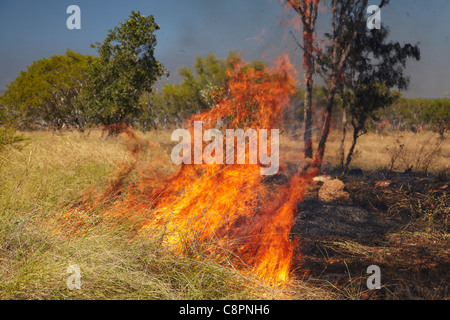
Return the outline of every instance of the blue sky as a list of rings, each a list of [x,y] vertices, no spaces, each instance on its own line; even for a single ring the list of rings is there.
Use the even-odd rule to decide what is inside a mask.
[[[197,55],[205,55],[213,51],[218,57],[225,57],[230,50],[237,49],[246,60],[256,59],[269,60],[284,51],[289,52],[296,66],[301,66],[301,51],[296,48],[291,35],[286,36],[286,29],[280,25],[280,21],[289,17],[277,0],[132,0],[125,1],[113,0],[104,1],[100,0],[0,0],[0,90],[6,89],[6,85],[15,79],[18,74],[34,61],[55,54],[64,53],[67,48],[86,54],[97,54],[89,45],[104,39],[108,30],[126,20],[132,10],[139,10],[146,15],[153,14],[161,28],[157,33],[158,42],[155,55],[171,72],[171,80],[177,80],[177,70],[183,66],[191,67]],[[407,64],[407,72],[411,77],[411,85],[405,96],[416,97],[439,98],[450,89],[450,0],[391,0],[391,4],[382,10],[382,21],[391,31],[391,39],[399,42],[420,43],[422,54],[422,61]],[[67,30],[66,21],[69,16],[66,12],[67,7],[74,4],[81,8],[81,30]],[[322,13],[319,32],[328,25],[326,13]],[[264,33],[257,41],[255,37],[264,29]],[[370,0],[369,4],[377,4],[377,0]]]

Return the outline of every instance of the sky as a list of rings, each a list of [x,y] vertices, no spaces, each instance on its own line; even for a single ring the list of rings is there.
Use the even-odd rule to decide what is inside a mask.
[[[104,41],[108,31],[128,18],[132,10],[139,11],[145,15],[153,15],[161,29],[156,32],[158,42],[154,56],[171,72],[170,81],[179,81],[178,71],[181,66],[192,67],[197,56],[214,52],[218,58],[225,58],[229,51],[235,49],[248,61],[259,59],[269,62],[285,51],[289,53],[293,63],[301,73],[301,52],[283,21],[290,19],[293,13],[287,12],[278,0],[123,0],[0,0],[0,90],[5,90],[12,81],[35,60],[46,58],[54,54],[62,54],[69,48],[79,53],[96,55],[96,50],[90,48],[90,44]],[[411,79],[410,88],[403,94],[408,97],[440,98],[450,89],[450,0],[391,0],[390,4],[381,10],[382,26],[390,28],[390,40],[420,45],[422,59],[418,62],[408,62],[406,70]],[[69,16],[65,11],[69,5],[78,5],[81,10],[81,30],[69,30],[65,24]],[[330,27],[325,7],[319,14],[318,29],[319,35]],[[369,0],[369,4],[377,4],[380,0]]]

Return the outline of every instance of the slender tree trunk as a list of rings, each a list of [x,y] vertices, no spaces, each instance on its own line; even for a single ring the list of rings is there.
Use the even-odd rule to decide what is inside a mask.
[[[306,88],[304,98],[304,154],[305,158],[310,158],[311,160],[313,156],[312,133],[312,91],[313,87],[312,72],[308,71],[305,72],[306,84]],[[307,69],[314,69],[314,65],[307,67]]]
[[[300,15],[303,26],[303,48],[299,43],[299,45],[303,50],[303,58],[304,78],[306,82],[306,88],[304,96],[304,154],[305,158],[313,159],[312,130],[312,114],[313,76],[315,67],[314,52],[314,32],[320,0],[307,0],[303,1],[299,0],[287,0],[287,3]]]
[[[150,118],[151,116],[153,119],[153,114],[152,101],[150,93],[147,93],[147,104],[146,117],[143,122],[142,127],[142,133],[145,135],[147,131],[149,122],[151,121]]]
[[[329,135],[331,125],[332,115],[332,110],[334,102],[335,95],[337,90],[337,77],[333,76],[331,80],[329,93],[328,94],[327,104],[326,111],[325,119],[322,131],[322,135],[314,158],[313,165],[315,167],[320,168],[322,164],[325,150],[325,146]]]
[[[342,134],[340,146],[339,150],[340,154],[340,166],[342,170],[344,168],[345,152],[345,146],[346,132],[347,122],[346,111],[344,107],[343,111],[342,124]]]
[[[148,124],[148,119],[145,119],[142,124],[142,132],[145,136],[147,130]]]
[[[349,166],[350,165],[356,144],[357,140],[359,136],[360,128],[356,127],[356,128],[354,127],[353,135],[352,144],[347,155],[347,156],[343,172],[343,176],[344,175],[348,172]]]
[[[308,9],[311,14],[304,17],[303,40],[303,56],[304,78],[306,82],[306,88],[304,96],[304,152],[305,158],[313,159],[312,129],[312,108],[313,86],[313,76],[315,67],[314,54],[314,36],[315,18],[311,7]],[[314,6],[311,2],[308,6]]]

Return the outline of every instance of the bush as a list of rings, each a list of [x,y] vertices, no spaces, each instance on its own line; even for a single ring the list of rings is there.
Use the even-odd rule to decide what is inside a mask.
[[[1,150],[6,146],[13,146],[18,147],[20,142],[22,142],[28,140],[27,138],[26,138],[22,135],[17,135],[13,129],[6,129],[0,128],[0,150]]]

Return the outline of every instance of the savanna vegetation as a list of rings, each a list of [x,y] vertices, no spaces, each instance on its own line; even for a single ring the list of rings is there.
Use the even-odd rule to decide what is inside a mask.
[[[362,242],[355,238],[321,238],[314,243],[314,254],[305,249],[305,259],[319,271],[338,265],[347,267],[348,277],[336,279],[305,273],[301,265],[296,266],[288,285],[272,286],[254,275],[250,269],[238,268],[227,259],[216,260],[194,242],[180,255],[162,243],[162,233],[138,234],[136,226],[147,218],[145,214],[132,220],[116,221],[106,219],[99,213],[146,180],[162,181],[178,172],[170,160],[172,130],[184,126],[185,121],[229,98],[232,74],[258,75],[255,85],[279,75],[270,73],[267,63],[257,60],[246,63],[233,49],[224,59],[212,53],[197,57],[192,68],[183,67],[179,71],[181,81],[169,84],[161,79],[169,72],[154,56],[159,26],[152,17],[133,11],[128,20],[109,31],[104,41],[92,45],[98,52],[97,56],[82,55],[69,49],[63,54],[36,61],[19,74],[0,98],[0,299],[386,299],[409,298],[440,299],[448,297],[449,200],[450,148],[448,141],[450,102],[448,93],[437,99],[407,98],[401,93],[408,88],[409,79],[405,74],[406,62],[420,60],[420,46],[390,41],[388,29],[366,30],[364,15],[368,0],[353,2],[334,0],[330,2],[332,32],[324,35],[330,45],[319,51],[314,40],[315,26],[320,1],[285,1],[299,19],[305,30],[297,44],[302,48],[305,85],[296,87],[283,114],[280,149],[285,165],[277,177],[282,181],[316,167],[324,175],[342,178],[351,197],[345,208],[358,207],[392,222],[396,226],[372,242]],[[361,266],[370,265],[372,260],[388,269],[388,282],[381,293],[370,292],[364,285],[365,275]],[[82,269],[82,290],[68,290],[66,269],[73,263]],[[76,227],[66,215],[74,210],[86,228],[76,235],[68,231]],[[316,200],[320,182],[312,182],[304,198]],[[100,194],[102,200],[89,210],[79,204],[88,202]],[[127,138],[130,132],[137,137],[131,147]],[[325,86],[314,85],[315,77],[321,77]],[[424,263],[429,282],[420,275]],[[261,107],[248,100],[247,109]],[[231,114],[224,122],[233,122]],[[396,273],[404,268],[408,274]],[[380,1],[381,7],[389,1]]]

